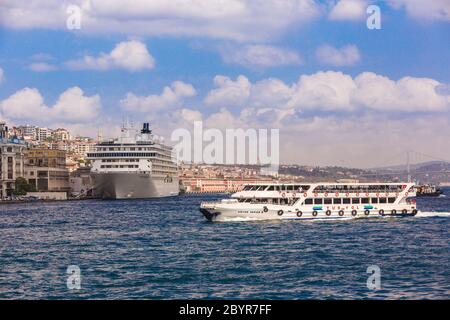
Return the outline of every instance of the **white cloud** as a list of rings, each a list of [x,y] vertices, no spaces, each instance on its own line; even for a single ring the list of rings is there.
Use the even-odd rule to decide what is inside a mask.
[[[356,21],[364,19],[368,5],[368,0],[339,0],[332,8],[328,16],[330,20],[351,20]]]
[[[84,56],[82,59],[69,61],[65,63],[70,69],[81,70],[99,70],[103,71],[113,69],[122,69],[134,72],[137,71],[153,69],[155,64],[154,58],[150,54],[145,44],[139,41],[131,40],[133,41],[122,42],[118,43],[110,53],[101,53],[98,57],[88,56]]]
[[[355,78],[355,82],[357,89],[352,95],[352,99],[354,104],[363,106],[371,109],[387,111],[395,110],[400,111],[421,111],[425,112],[442,111],[448,110],[450,106],[450,95],[443,95],[438,92],[441,85],[438,81],[427,78],[421,78],[405,77],[397,81],[372,73],[367,72],[361,74]]]
[[[35,72],[45,72],[56,71],[58,68],[54,65],[44,62],[34,62],[36,63],[32,63],[29,65],[29,69]]]
[[[250,81],[244,76],[239,76],[236,81],[224,76],[218,76],[214,77],[214,83],[217,88],[210,91],[204,100],[205,104],[209,105],[220,106],[232,107],[237,106],[242,106],[247,100],[250,95],[250,91],[251,85]]]
[[[125,6],[122,0],[73,0],[70,4],[79,6],[83,8],[80,33],[102,33],[109,34],[116,33],[130,35],[205,37],[220,39],[228,39],[240,41],[249,40],[268,40],[297,25],[318,16],[320,12],[320,6],[313,0],[193,0],[139,0],[129,1]],[[67,2],[55,0],[3,0],[0,9],[0,23],[8,28],[21,29],[38,28],[65,29],[67,16],[66,11]]]
[[[90,121],[97,116],[101,108],[101,101],[99,95],[90,96],[86,96],[82,90],[78,87],[72,87],[63,92],[59,97],[57,101],[52,107],[45,104],[44,99],[38,90],[34,88],[23,88],[4,100],[0,102],[0,113],[5,117],[17,120],[30,120],[50,122],[55,121],[63,121],[67,123],[85,122]]]
[[[306,110],[311,109],[316,110],[339,111],[349,111],[357,108],[351,102],[351,94],[356,90],[356,86],[351,76],[338,72],[329,71],[327,72],[320,72],[310,75],[302,75],[299,80],[294,86],[292,96],[287,103],[289,108],[295,108],[299,110]]]
[[[404,8],[409,15],[417,19],[435,20],[442,21],[450,21],[450,1],[446,0],[429,0],[425,1],[421,0],[387,0],[388,4],[397,9]]]
[[[361,56],[358,48],[354,45],[347,45],[341,48],[336,48],[326,44],[319,47],[316,51],[316,57],[321,63],[338,67],[347,66],[351,66],[357,64],[361,60]]]
[[[227,46],[221,48],[220,53],[225,63],[232,64],[237,64],[252,68],[263,68],[280,66],[300,64],[302,60],[298,53],[294,51],[269,45],[246,45],[241,47]]]
[[[445,86],[434,79],[424,78],[405,77],[397,81],[372,73],[366,72],[355,77],[339,72],[329,71],[325,72],[321,71],[310,75],[302,75],[297,82],[291,85],[285,83],[278,79],[265,79],[252,84],[243,74],[234,80],[224,76],[216,76],[214,80],[215,88],[208,93],[204,100],[206,105],[218,108],[238,109],[247,108],[264,109],[293,110],[303,112],[308,110],[341,112],[360,111],[411,112],[433,112],[448,111],[450,107],[450,95],[444,90]]]
[[[120,103],[123,109],[144,112],[154,112],[160,110],[167,110],[182,106],[183,98],[192,97],[196,95],[196,90],[192,85],[179,81],[175,81],[169,86],[165,87],[160,95],[138,96],[133,93],[129,92],[124,99],[120,101]]]

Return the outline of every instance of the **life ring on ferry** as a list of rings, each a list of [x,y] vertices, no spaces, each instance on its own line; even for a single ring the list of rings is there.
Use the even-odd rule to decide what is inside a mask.
[[[302,217],[303,214],[302,211],[298,210],[296,213],[297,217]]]
[[[394,209],[390,212],[394,215],[397,214],[397,210],[395,209]]]
[[[339,197],[339,192],[336,192],[335,195],[335,197]]]
[[[382,208],[380,211],[379,209],[379,214],[382,216],[386,215],[385,214],[384,210]]]
[[[368,197],[369,197],[370,194],[368,192],[365,194],[367,198]]]
[[[403,215],[405,215],[409,212],[408,211],[407,209],[403,209],[402,212]]]
[[[286,197],[286,193],[282,193],[281,197],[282,195],[282,198],[284,198]]]
[[[331,211],[329,210],[327,210],[326,213],[327,216],[330,216],[331,215]]]
[[[323,194],[325,195],[323,196],[328,197],[328,193],[327,192]]]
[[[413,209],[412,212],[413,216],[417,215],[418,211],[417,209]]]
[[[360,195],[360,193],[358,192],[356,192],[356,196],[359,197]]]
[[[277,214],[279,215],[277,216],[282,216],[283,214],[283,210],[279,210]]]
[[[370,213],[370,211],[369,210],[365,210],[364,213],[367,217]]]
[[[305,197],[307,197],[307,193],[306,192],[302,195]]]
[[[347,196],[345,197],[350,197],[348,196],[350,195],[348,191],[345,195]]]
[[[318,197],[318,193],[314,193],[314,197],[318,198],[316,197]]]
[[[409,194],[407,191],[405,194],[406,198]]]
[[[344,211],[342,210],[341,209],[338,213],[339,216],[343,216],[344,215]]]
[[[263,208],[263,212],[266,213],[268,212],[268,209],[265,205]]]
[[[292,195],[293,199],[294,198],[296,197],[296,193],[294,192]]]
[[[353,215],[351,216],[356,216],[357,215],[357,211],[356,210],[352,210],[351,214]]]
[[[312,216],[316,217],[318,214],[318,212],[317,211],[313,211],[312,214]]]

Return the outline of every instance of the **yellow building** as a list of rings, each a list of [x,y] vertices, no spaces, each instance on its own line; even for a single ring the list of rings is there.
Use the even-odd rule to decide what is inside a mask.
[[[69,171],[66,167],[66,151],[46,149],[39,148],[41,149],[29,149],[26,153],[26,157],[25,176],[29,183],[34,185],[39,192],[70,192],[69,177]]]

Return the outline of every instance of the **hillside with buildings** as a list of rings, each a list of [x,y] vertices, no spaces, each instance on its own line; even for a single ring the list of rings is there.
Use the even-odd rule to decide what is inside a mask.
[[[29,125],[24,125],[10,128],[4,123],[0,123],[0,199],[12,198],[17,194],[16,183],[18,178],[26,179],[27,188],[38,192],[43,197],[51,198],[84,197],[91,195],[92,188],[89,163],[86,159],[88,152],[93,151],[94,147],[101,138],[95,139],[88,137],[72,136],[69,131],[63,128],[53,129],[45,128]],[[288,165],[281,165],[276,170],[255,165],[217,165],[195,164],[180,164],[179,171],[182,191],[193,193],[235,192],[250,183],[265,183],[277,181],[296,182],[340,181],[407,181],[408,173],[405,166],[398,166],[370,169],[361,169],[332,166],[326,167],[304,166],[296,164]],[[410,174],[413,180],[423,184],[428,183],[450,185],[450,162],[434,161],[410,166]]]

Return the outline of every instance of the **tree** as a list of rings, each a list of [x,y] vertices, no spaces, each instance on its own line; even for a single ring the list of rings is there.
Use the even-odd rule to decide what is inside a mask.
[[[22,196],[27,194],[27,192],[35,192],[36,190],[35,186],[31,184],[28,183],[26,179],[22,177],[18,177],[15,182],[15,188],[14,195],[18,196]]]

